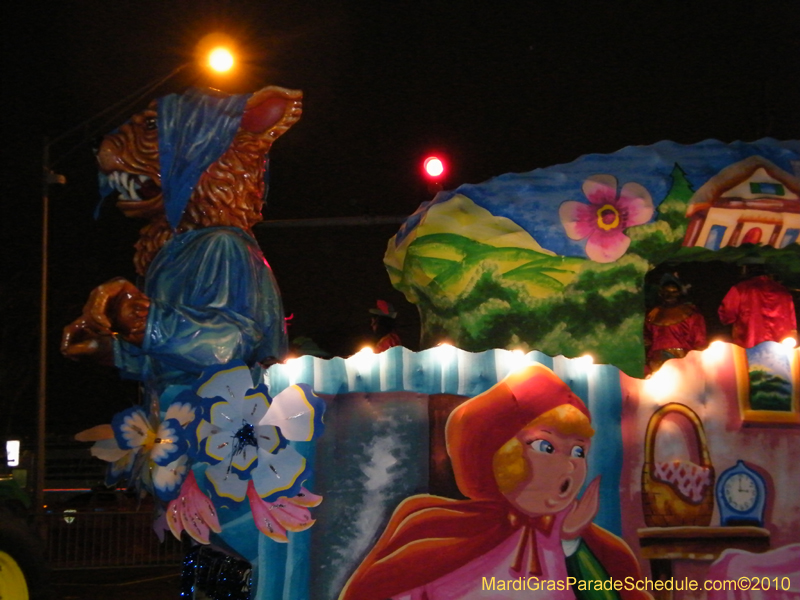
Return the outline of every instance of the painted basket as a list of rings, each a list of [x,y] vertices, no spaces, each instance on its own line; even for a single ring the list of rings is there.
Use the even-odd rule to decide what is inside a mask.
[[[645,460],[642,472],[642,501],[645,524],[650,527],[708,526],[711,521],[714,505],[714,470],[710,458],[704,428],[697,414],[688,407],[679,403],[669,403],[658,409],[650,418],[645,435]],[[655,438],[662,420],[670,414],[681,414],[692,426],[699,454],[699,463],[655,463]]]

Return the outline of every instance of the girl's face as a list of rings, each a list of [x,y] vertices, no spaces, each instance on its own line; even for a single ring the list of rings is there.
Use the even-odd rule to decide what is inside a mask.
[[[587,473],[586,459],[590,445],[589,439],[575,435],[564,435],[548,424],[530,426],[520,431],[516,437],[523,445],[531,476],[520,484],[511,492],[504,494],[510,503],[523,513],[533,516],[557,513],[570,505],[576,497],[585,480]]]

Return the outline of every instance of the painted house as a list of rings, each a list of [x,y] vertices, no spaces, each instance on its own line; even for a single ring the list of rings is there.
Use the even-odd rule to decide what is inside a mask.
[[[686,214],[689,222],[683,246],[703,246],[714,251],[727,246],[738,246],[749,243],[783,248],[800,242],[800,180],[762,157],[752,156],[724,169],[701,186],[691,199]]]

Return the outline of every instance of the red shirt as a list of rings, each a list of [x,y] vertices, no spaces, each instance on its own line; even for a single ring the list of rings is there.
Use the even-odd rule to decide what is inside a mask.
[[[788,290],[779,283],[764,275],[745,280],[731,288],[724,298],[717,312],[723,324],[733,324],[732,333],[733,342],[747,349],[765,341],[781,341],[797,329],[795,309],[793,299]]]
[[[647,351],[648,359],[657,355],[658,351],[668,349],[681,349],[687,354],[690,350],[703,349],[707,346],[706,333],[706,324],[702,315],[694,305],[688,303],[673,307],[657,307],[650,311],[646,317],[644,334]]]
[[[379,353],[384,351],[392,347],[402,345],[401,339],[398,334],[394,332],[390,332],[379,340],[375,348],[375,352]]]

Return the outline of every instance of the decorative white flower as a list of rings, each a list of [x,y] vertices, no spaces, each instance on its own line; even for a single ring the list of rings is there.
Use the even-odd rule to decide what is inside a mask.
[[[202,376],[196,392],[203,400],[204,418],[197,430],[198,458],[211,464],[206,471],[206,477],[210,481],[217,496],[242,503],[248,493],[248,482],[252,480],[254,490],[259,498],[270,501],[279,497],[292,497],[298,493],[307,471],[306,460],[299,452],[287,445],[287,441],[310,441],[322,433],[323,425],[324,402],[305,385],[292,386],[271,400],[263,383],[254,387],[248,367],[240,361],[233,361],[227,365],[209,370]]]

